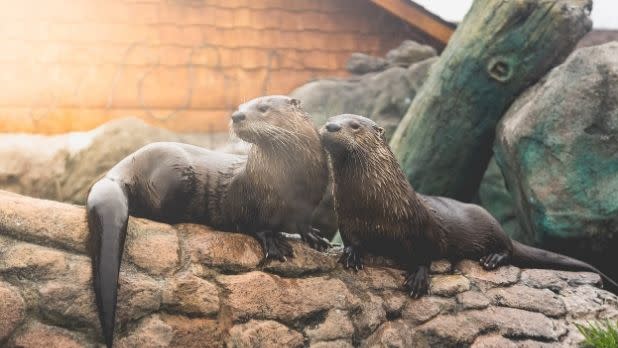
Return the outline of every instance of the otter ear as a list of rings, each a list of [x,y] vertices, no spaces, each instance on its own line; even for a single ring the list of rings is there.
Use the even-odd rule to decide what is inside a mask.
[[[292,106],[300,107],[301,103],[301,101],[299,99],[293,98],[290,100],[290,104],[294,105]]]
[[[380,137],[381,138],[384,140],[386,140],[384,132],[384,128],[378,126],[374,126],[374,128]]]

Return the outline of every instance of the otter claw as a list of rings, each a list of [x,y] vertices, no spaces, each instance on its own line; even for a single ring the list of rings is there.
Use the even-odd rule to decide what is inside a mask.
[[[294,255],[293,249],[291,245],[281,234],[275,233],[265,234],[267,233],[260,233],[258,236],[260,242],[261,242],[264,252],[264,263],[272,259],[277,260],[283,262],[287,261],[287,257],[293,257]]]
[[[428,271],[426,267],[419,267],[415,272],[411,272],[405,281],[403,285],[409,292],[410,296],[415,299],[419,298],[428,293],[429,288],[429,284]]]
[[[353,247],[349,246],[344,248],[344,250],[339,260],[340,263],[344,264],[347,269],[353,269],[357,272],[363,269],[362,259],[360,253]]]

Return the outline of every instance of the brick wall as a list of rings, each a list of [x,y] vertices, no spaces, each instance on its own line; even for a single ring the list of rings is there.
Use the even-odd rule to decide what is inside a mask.
[[[345,75],[344,67],[349,54],[357,51],[381,55],[405,39],[415,35],[403,22],[364,0],[23,0],[2,0],[0,5],[0,132],[28,132],[51,133],[91,129],[112,118],[137,115],[150,123],[179,131],[226,131],[229,112],[241,102],[264,94],[286,94],[304,82],[317,77]]]

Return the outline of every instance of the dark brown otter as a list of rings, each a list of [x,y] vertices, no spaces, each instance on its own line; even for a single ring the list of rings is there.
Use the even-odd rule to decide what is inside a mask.
[[[237,136],[253,145],[247,156],[221,153],[181,143],[156,143],[145,146],[118,163],[100,180],[93,185],[87,199],[88,220],[91,234],[94,286],[104,338],[108,347],[112,346],[114,327],[118,277],[129,215],[170,223],[191,222],[205,224],[220,230],[246,233],[255,237],[263,247],[266,257],[282,260],[293,254],[291,246],[280,232],[297,233],[314,248],[325,249],[329,243],[317,236],[311,226],[312,214],[322,198],[328,181],[328,169],[326,157],[317,132],[308,114],[303,111],[297,100],[282,96],[269,96],[255,99],[240,106],[232,115],[232,128]]]
[[[361,255],[365,252],[394,258],[405,265],[409,273],[404,285],[413,297],[420,297],[428,292],[429,284],[428,271],[432,260],[446,258],[454,261],[465,258],[478,259],[484,268],[490,270],[509,263],[519,266],[596,272],[614,287],[618,288],[616,283],[587,263],[562,255],[524,245],[512,240],[506,235],[497,221],[483,207],[463,203],[447,198],[421,195],[416,193],[408,182],[383,136],[383,129],[371,120],[361,116],[345,114],[333,117],[320,130],[321,139],[329,155],[333,171],[335,203],[341,235],[345,246],[341,261],[349,268],[362,269]]]

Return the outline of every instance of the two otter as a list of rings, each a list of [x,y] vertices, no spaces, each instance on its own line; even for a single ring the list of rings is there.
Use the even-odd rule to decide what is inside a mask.
[[[253,144],[248,156],[227,154],[179,143],[156,143],[145,146],[118,163],[100,180],[93,185],[87,198],[87,211],[90,230],[95,295],[105,342],[109,348],[113,344],[118,277],[129,215],[170,223],[191,222],[205,224],[224,231],[241,232],[254,236],[263,247],[266,257],[282,260],[292,255],[292,247],[279,232],[297,233],[315,249],[325,249],[329,244],[317,236],[311,225],[312,214],[322,198],[328,181],[327,159],[316,130],[309,116],[301,108],[298,101],[281,95],[258,98],[241,105],[232,115],[232,128],[238,137]]]
[[[221,230],[249,233],[259,241],[267,257],[283,260],[292,254],[292,248],[279,232],[299,233],[313,248],[322,249],[329,245],[317,236],[311,225],[312,214],[322,198],[329,177],[324,147],[329,154],[333,171],[335,206],[345,247],[342,259],[347,267],[362,268],[361,254],[365,251],[393,257],[406,265],[410,273],[404,284],[414,298],[427,293],[429,284],[428,271],[431,260],[442,258],[480,258],[482,266],[490,270],[507,263],[527,267],[540,267],[598,272],[614,287],[618,285],[586,263],[561,255],[530,247],[510,240],[493,217],[481,207],[444,198],[417,195],[407,181],[383,136],[383,129],[370,120],[357,115],[342,115],[331,118],[318,134],[309,117],[300,107],[297,100],[281,96],[258,98],[240,106],[232,116],[234,132],[242,139],[253,144],[248,156],[219,153],[180,143],[157,143],[146,146],[121,161],[91,188],[87,202],[88,220],[91,232],[91,248],[95,294],[105,341],[109,348],[113,342],[118,277],[129,215],[171,223],[192,222],[206,224]]]
[[[413,297],[420,297],[428,292],[430,262],[435,259],[446,258],[453,260],[464,259],[479,259],[484,268],[490,270],[506,264],[512,264],[524,267],[596,272],[617,289],[618,284],[587,263],[562,255],[524,245],[512,240],[505,234],[500,225],[485,209],[476,205],[462,203],[449,198],[418,195],[408,182],[383,135],[383,129],[371,120],[361,116],[345,114],[333,117],[320,130],[320,136],[330,158],[333,172],[335,205],[339,221],[339,228],[345,246],[342,261],[347,268],[362,269],[361,253],[365,252],[393,257],[406,266],[409,273],[404,285]]]

